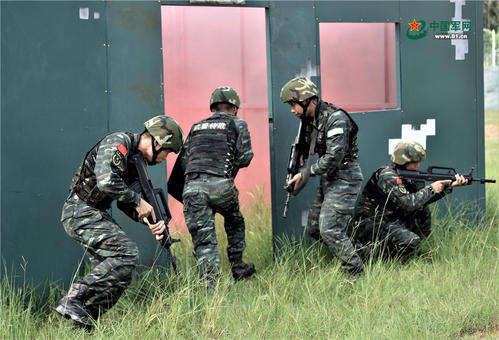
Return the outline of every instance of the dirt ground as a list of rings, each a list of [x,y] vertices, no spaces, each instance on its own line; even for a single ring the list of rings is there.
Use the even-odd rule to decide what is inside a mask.
[[[465,339],[486,339],[484,338],[491,339],[499,339],[499,322],[492,326],[489,331],[478,331],[474,333],[468,335],[463,338]]]

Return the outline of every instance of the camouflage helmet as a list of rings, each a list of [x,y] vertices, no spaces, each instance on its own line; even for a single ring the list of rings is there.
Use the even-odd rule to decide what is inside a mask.
[[[178,154],[181,149],[183,144],[183,134],[182,130],[180,126],[173,118],[166,116],[161,115],[152,118],[144,123],[144,127],[155,140],[160,144],[162,148],[170,149],[174,152]]]
[[[211,96],[210,103],[210,110],[212,109],[214,104],[221,103],[228,103],[234,105],[238,108],[239,108],[241,103],[240,100],[238,93],[232,88],[227,86],[222,86],[224,87],[219,87],[214,90]]]
[[[317,87],[310,79],[303,77],[298,77],[292,79],[285,84],[282,88],[280,93],[280,97],[283,103],[287,103],[291,101],[302,102],[307,99],[318,95],[318,91]]]
[[[395,147],[391,158],[393,163],[400,165],[404,165],[410,162],[420,162],[425,160],[426,156],[425,151],[421,144],[413,141],[400,141]]]

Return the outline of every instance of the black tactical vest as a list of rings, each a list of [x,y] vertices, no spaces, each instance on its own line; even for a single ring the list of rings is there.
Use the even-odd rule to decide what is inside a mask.
[[[387,195],[381,190],[377,184],[380,172],[391,167],[395,172],[396,170],[395,164],[386,165],[378,169],[372,174],[365,187],[360,198],[358,207],[359,207],[358,211],[361,216],[366,217],[371,217],[368,215],[373,215],[377,207],[378,211],[395,212],[400,211],[396,204],[390,201],[387,202]],[[424,187],[424,182],[420,183],[403,179],[404,186],[409,193],[414,193]]]
[[[339,110],[347,117],[350,123],[351,127],[349,134],[348,149],[345,153],[344,157],[343,162],[349,162],[358,160],[358,144],[357,139],[358,127],[354,120],[350,116],[346,111],[326,102],[320,101],[317,106],[316,117],[324,108],[329,106],[333,110],[325,114],[320,114],[320,119],[319,123],[321,130],[320,130],[317,138],[317,142],[315,150],[319,155],[319,156],[323,156],[326,152],[327,148],[326,142],[327,136],[327,121],[330,115]]]
[[[203,173],[223,177],[231,177],[233,169],[234,158],[236,153],[237,130],[235,124],[233,116],[217,112],[212,115],[212,116],[193,125],[189,135],[189,148],[188,152],[189,156],[186,166],[185,174],[198,173]]]
[[[106,135],[92,148],[88,151],[74,176],[70,187],[70,191],[77,194],[79,198],[86,202],[90,206],[104,211],[109,209],[113,200],[112,198],[106,195],[98,189],[97,184],[96,176],[94,172],[97,153],[101,142],[109,135]],[[132,142],[131,145],[135,145],[133,133],[124,133],[129,136]],[[136,175],[132,174],[127,171],[124,175],[124,177],[136,177]],[[129,150],[129,155],[137,151],[135,150]],[[126,184],[131,184],[130,181],[125,179]]]

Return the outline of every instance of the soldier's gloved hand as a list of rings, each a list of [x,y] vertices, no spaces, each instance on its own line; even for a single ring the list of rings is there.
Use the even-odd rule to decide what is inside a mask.
[[[431,188],[432,187],[434,192],[437,193],[441,193],[445,188],[447,184],[448,186],[451,182],[451,180],[439,180],[441,181],[436,181],[431,184]]]
[[[155,224],[156,222],[156,217],[154,211],[154,210],[151,205],[141,198],[139,205],[135,208],[138,214],[139,220],[143,220],[144,217],[148,217],[150,214],[152,217],[152,219]]]
[[[455,176],[456,180],[452,182],[451,186],[452,188],[454,187],[468,184],[468,180],[463,177],[462,175],[456,174]]]
[[[160,241],[163,237],[163,233],[165,229],[165,224],[163,220],[160,220],[159,222],[152,224],[148,221],[147,217],[144,217],[143,220],[145,224],[147,224],[151,231],[154,236],[155,234],[156,240]]]

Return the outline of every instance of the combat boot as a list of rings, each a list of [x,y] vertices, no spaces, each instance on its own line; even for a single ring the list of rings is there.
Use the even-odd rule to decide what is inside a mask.
[[[357,254],[361,259],[363,262],[366,261],[371,254],[370,248],[366,245],[362,244],[360,241],[356,240],[352,242],[354,247],[354,249]]]
[[[237,281],[250,277],[257,272],[256,271],[254,264],[250,263],[249,264],[242,261],[239,262],[231,264],[231,268],[234,279]]]
[[[84,284],[78,283],[74,283],[71,287],[66,296],[65,296],[60,300],[55,309],[59,314],[67,319],[71,319],[77,326],[83,327],[87,329],[91,329],[93,327],[94,321],[88,312],[84,305],[84,303],[90,295],[90,291],[88,286]]]

